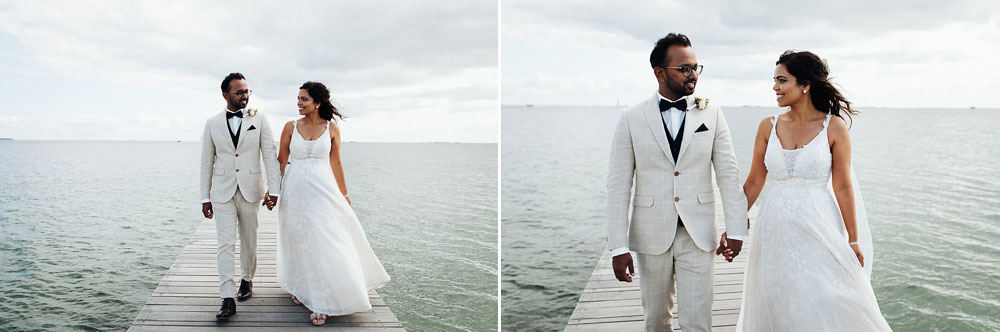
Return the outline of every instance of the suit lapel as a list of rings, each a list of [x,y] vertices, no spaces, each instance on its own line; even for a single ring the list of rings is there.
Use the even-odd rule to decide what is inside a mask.
[[[248,129],[252,124],[254,117],[251,117],[246,114],[246,111],[244,111],[244,117],[241,126],[240,130],[240,134],[238,137],[238,142],[236,146],[237,152],[239,148],[243,143],[246,139],[246,133]]]
[[[667,140],[667,134],[664,127],[664,123],[659,108],[659,97],[655,93],[651,98],[647,100],[646,105],[643,111],[647,119],[648,124],[651,130],[655,140],[661,149],[667,159],[671,164],[675,163],[672,156],[669,143]]]
[[[685,119],[684,121],[685,127],[683,131],[683,136],[680,149],[678,155],[678,161],[684,156],[685,152],[693,139],[693,135],[695,131],[701,124],[701,115],[700,111],[694,104],[694,97],[690,95],[686,97],[687,101],[687,105],[691,105],[685,115]]]
[[[217,139],[223,139],[229,144],[224,144],[227,145],[232,146],[235,151],[235,147],[232,143],[232,140],[228,123],[226,116],[226,111],[223,111],[217,118],[213,125],[215,133],[221,135],[214,138]]]

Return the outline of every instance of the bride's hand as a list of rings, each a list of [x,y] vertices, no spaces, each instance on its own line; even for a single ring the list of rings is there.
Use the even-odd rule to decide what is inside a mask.
[[[855,244],[850,246],[852,250],[853,250],[859,261],[862,267],[864,266],[864,259],[860,246]]]

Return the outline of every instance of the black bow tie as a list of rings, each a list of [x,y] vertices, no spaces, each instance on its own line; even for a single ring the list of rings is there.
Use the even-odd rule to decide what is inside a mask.
[[[227,110],[226,117],[228,119],[229,119],[235,116],[236,117],[242,118],[243,117],[243,113],[242,111],[232,112],[228,112]]]
[[[686,98],[682,98],[677,101],[671,102],[665,99],[660,99],[659,104],[659,108],[661,112],[668,110],[671,108],[675,108],[683,112],[686,112],[687,108]]]

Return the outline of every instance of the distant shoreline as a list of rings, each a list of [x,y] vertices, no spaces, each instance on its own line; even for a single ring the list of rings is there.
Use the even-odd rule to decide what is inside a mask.
[[[5,139],[0,138],[0,140],[5,140],[23,142],[94,142],[137,143],[196,143],[201,141],[199,140],[58,140],[36,139],[15,139],[11,138]],[[492,145],[496,145],[499,143],[493,142],[372,142],[346,141],[345,143],[376,144],[469,144]]]
[[[868,106],[852,106],[853,108],[860,109],[902,109],[931,110],[935,109],[940,110],[958,110],[981,111],[1000,111],[1000,107],[980,107],[976,106],[958,107],[904,107]],[[563,105],[553,104],[549,105],[541,104],[502,104],[501,108],[529,108],[562,107],[568,108],[571,107],[590,107],[613,108],[625,108],[631,106],[626,104],[618,105]],[[737,106],[729,105],[719,106],[724,109],[731,108],[781,108],[778,106],[768,106],[746,105]]]

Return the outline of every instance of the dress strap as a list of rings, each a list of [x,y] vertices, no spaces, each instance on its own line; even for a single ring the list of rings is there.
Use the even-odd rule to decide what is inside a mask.
[[[293,120],[292,123],[293,121],[293,130],[297,130],[297,120]]]
[[[832,114],[828,114],[825,119],[823,127],[823,131],[826,131],[827,127],[828,128],[830,120],[832,119]]]
[[[777,114],[772,117],[771,118],[770,123],[771,121],[772,127],[771,134],[775,136],[776,136],[776,123],[778,118],[780,114]]]

